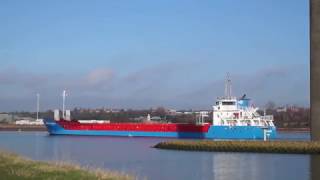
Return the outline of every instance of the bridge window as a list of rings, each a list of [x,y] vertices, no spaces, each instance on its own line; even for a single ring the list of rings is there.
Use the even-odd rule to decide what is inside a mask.
[[[235,105],[235,102],[222,102],[222,105]]]

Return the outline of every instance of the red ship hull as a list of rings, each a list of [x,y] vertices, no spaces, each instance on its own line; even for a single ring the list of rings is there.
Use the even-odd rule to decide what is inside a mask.
[[[209,128],[210,128],[210,124],[197,125],[195,124],[182,124],[149,123],[81,123],[77,121],[69,121],[61,120],[56,122],[62,127],[67,130],[84,130],[105,131],[131,131],[152,132],[185,132],[204,133],[208,132]]]

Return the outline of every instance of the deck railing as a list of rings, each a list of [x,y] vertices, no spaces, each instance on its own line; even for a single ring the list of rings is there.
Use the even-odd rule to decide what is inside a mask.
[[[267,115],[265,116],[261,116],[261,120],[266,120],[273,121],[274,117],[273,119],[273,115]]]

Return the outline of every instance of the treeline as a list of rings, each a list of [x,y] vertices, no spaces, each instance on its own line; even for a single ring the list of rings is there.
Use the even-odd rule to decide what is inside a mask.
[[[177,123],[188,123],[195,122],[196,115],[194,114],[187,114],[175,115],[168,113],[166,109],[161,107],[159,108],[154,109],[138,110],[128,109],[126,110],[122,109],[118,111],[114,111],[94,110],[88,110],[78,109],[76,108],[73,110],[71,112],[72,119],[93,120],[109,120],[112,122],[138,122],[146,120],[146,119],[149,113],[151,117],[159,117],[158,121],[168,123],[168,122]]]
[[[139,122],[147,120],[148,113],[152,117],[158,117],[157,121],[166,123],[170,122],[175,123],[191,123],[195,122],[196,118],[196,113],[188,114],[178,114],[180,115],[169,113],[168,110],[162,107],[158,107],[160,108],[152,109],[139,110],[127,109],[112,110],[96,109],[92,109],[74,108],[71,112],[71,119],[80,120],[110,120],[110,122]],[[27,117],[36,118],[36,112],[13,112],[12,114],[17,120],[17,117]],[[50,110],[48,111],[39,113],[39,118],[54,118],[54,112]],[[60,112],[61,117],[62,112]],[[209,117],[207,121],[209,122]]]
[[[184,113],[171,113],[165,108],[160,107],[155,109],[138,110],[128,109],[113,110],[95,109],[88,109],[74,108],[71,112],[71,119],[92,120],[109,120],[112,122],[140,122],[146,120],[149,113],[153,117],[158,117],[158,121],[162,122],[183,123],[195,123],[197,116],[195,112],[186,114]],[[277,128],[310,128],[310,109],[308,108],[298,107],[292,106],[290,107],[280,108],[270,107],[266,110],[266,114],[274,116],[274,122]],[[14,118],[12,119],[18,119],[15,117],[27,117],[36,118],[36,113],[32,112],[14,112],[10,113]],[[45,112],[40,112],[39,115],[40,118],[53,118],[54,114],[53,111],[47,111]],[[211,111],[206,119],[205,122],[211,122],[212,116]],[[262,115],[264,114],[263,110],[258,112]]]
[[[277,128],[309,128],[310,126],[310,108],[294,107],[292,108],[287,108],[286,110],[272,109],[268,109],[267,112],[268,114],[272,114],[274,117],[274,122]]]

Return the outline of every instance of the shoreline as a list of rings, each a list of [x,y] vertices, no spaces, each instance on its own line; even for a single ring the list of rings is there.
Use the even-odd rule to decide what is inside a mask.
[[[308,141],[164,141],[166,142],[161,142],[152,147],[154,148],[170,150],[185,151],[197,151],[218,152],[233,152],[256,153],[263,153],[286,154],[320,154],[320,142]]]
[[[0,131],[47,131],[46,127],[43,125],[24,125],[8,124],[0,124]]]
[[[301,132],[302,133],[306,133],[311,131],[310,128],[277,128],[277,131],[282,132],[297,132],[297,133]]]
[[[132,175],[120,172],[108,170],[100,169],[94,169],[86,167],[81,166],[76,164],[62,162],[58,162],[38,161],[29,159],[11,152],[0,150],[0,174],[3,179],[58,179],[86,179],[109,180],[131,180],[136,179]]]

